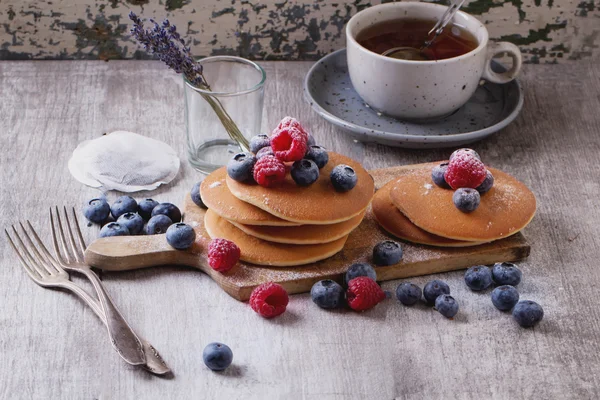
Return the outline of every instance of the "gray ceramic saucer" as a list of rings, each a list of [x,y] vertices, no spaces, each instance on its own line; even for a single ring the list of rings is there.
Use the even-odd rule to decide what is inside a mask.
[[[378,143],[391,146],[410,148],[426,148],[457,147],[476,141],[499,131],[515,119],[523,105],[523,91],[518,79],[503,85],[486,82],[478,88],[468,103],[448,117],[434,122],[422,123],[402,121],[377,112],[366,105],[352,87],[346,63],[346,50],[342,49],[327,55],[313,65],[304,80],[304,96],[316,112],[328,121],[345,130],[360,141]],[[494,62],[493,69],[497,71],[505,71],[504,66]]]

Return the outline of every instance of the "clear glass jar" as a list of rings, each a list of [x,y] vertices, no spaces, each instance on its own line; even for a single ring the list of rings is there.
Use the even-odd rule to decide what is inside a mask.
[[[197,170],[203,173],[209,173],[225,165],[234,154],[247,149],[231,137],[224,125],[231,127],[231,120],[247,140],[260,133],[264,98],[264,85],[266,78],[266,73],[258,64],[243,58],[231,56],[216,56],[204,58],[198,61],[203,67],[203,74],[211,90],[205,90],[197,88],[184,78],[185,111],[187,138],[188,161]]]

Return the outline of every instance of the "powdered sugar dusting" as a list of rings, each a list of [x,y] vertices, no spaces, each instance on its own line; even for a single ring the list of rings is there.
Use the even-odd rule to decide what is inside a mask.
[[[216,181],[209,185],[209,188],[214,188],[220,186],[221,186],[221,182],[220,181]]]

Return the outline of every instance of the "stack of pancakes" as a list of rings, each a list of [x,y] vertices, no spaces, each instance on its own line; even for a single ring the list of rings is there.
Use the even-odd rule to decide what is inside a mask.
[[[495,178],[494,185],[490,191],[481,195],[481,202],[478,208],[469,214],[455,208],[452,198],[454,190],[441,188],[435,185],[431,178],[432,168],[440,163],[420,164],[408,169],[377,191],[372,203],[373,213],[379,224],[391,234],[404,240],[416,243],[444,247],[460,247],[473,246],[505,238],[522,230],[532,219],[536,210],[536,200],[534,194],[522,183],[511,176],[496,169],[488,168]]]
[[[259,265],[282,266],[291,266],[307,264],[330,257],[342,249],[349,235],[361,222],[374,194],[374,182],[367,172],[358,162],[336,153],[329,152],[329,162],[320,171],[320,177],[315,183],[307,187],[298,186],[288,173],[283,184],[276,187],[266,188],[250,182],[246,183],[238,182],[228,177],[225,166],[208,175],[200,187],[201,196],[208,209],[205,215],[205,229],[211,238],[223,238],[235,242],[241,249],[241,260]],[[359,180],[352,190],[342,193],[335,191],[330,181],[330,172],[338,164],[350,165],[355,171]]]

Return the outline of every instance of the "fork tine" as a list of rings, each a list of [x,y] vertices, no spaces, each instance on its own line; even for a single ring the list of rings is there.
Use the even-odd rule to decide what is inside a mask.
[[[29,265],[13,241],[7,230],[8,229],[4,229],[6,235],[8,239],[9,243],[17,255],[19,259],[21,264],[31,279],[37,282],[42,276],[34,269]]]
[[[59,233],[60,241],[61,246],[63,250],[63,254],[57,254],[57,256],[61,258],[64,262],[69,263],[71,262],[71,258],[68,250],[66,240],[63,229],[59,211],[57,205],[55,208],[56,219],[58,223],[58,225],[57,229]]]
[[[77,234],[78,241],[79,243],[82,256],[82,259],[86,248],[86,245],[84,240],[82,234],[79,224],[75,209],[76,208],[72,207],[72,213],[76,230]]]
[[[63,208],[65,219],[65,223],[66,229],[69,235],[69,239],[71,247],[71,249],[76,262],[81,262],[83,258],[79,256],[78,248],[75,242],[75,238],[73,232],[73,228],[70,220],[69,219],[67,211],[66,206],[63,206]]]
[[[52,269],[49,265],[41,255],[31,239],[29,234],[26,230],[24,226],[20,221],[19,224],[20,225],[23,232],[23,237],[24,235],[25,239],[30,246],[31,250],[34,254],[37,259],[38,263],[44,267],[49,274],[55,274],[56,270]],[[33,263],[37,265],[35,262]]]
[[[44,277],[48,275],[48,272],[39,266],[33,259],[33,258],[25,245],[21,239],[19,234],[14,225],[12,227],[14,235],[20,246],[22,251],[25,256],[25,257],[29,262],[30,266],[32,266],[41,277]]]
[[[26,220],[28,226],[33,235],[35,240],[36,240],[37,246],[41,251],[45,258],[48,264],[54,267],[58,272],[62,272],[63,270],[58,264],[56,260],[51,254],[46,247],[39,237],[37,233],[31,224],[29,220]]]
[[[50,211],[51,227],[53,243],[53,246],[55,254],[59,262],[64,263],[66,262],[62,256],[60,251],[59,248],[57,237],[56,228],[54,218],[54,214],[51,206],[49,210]]]

